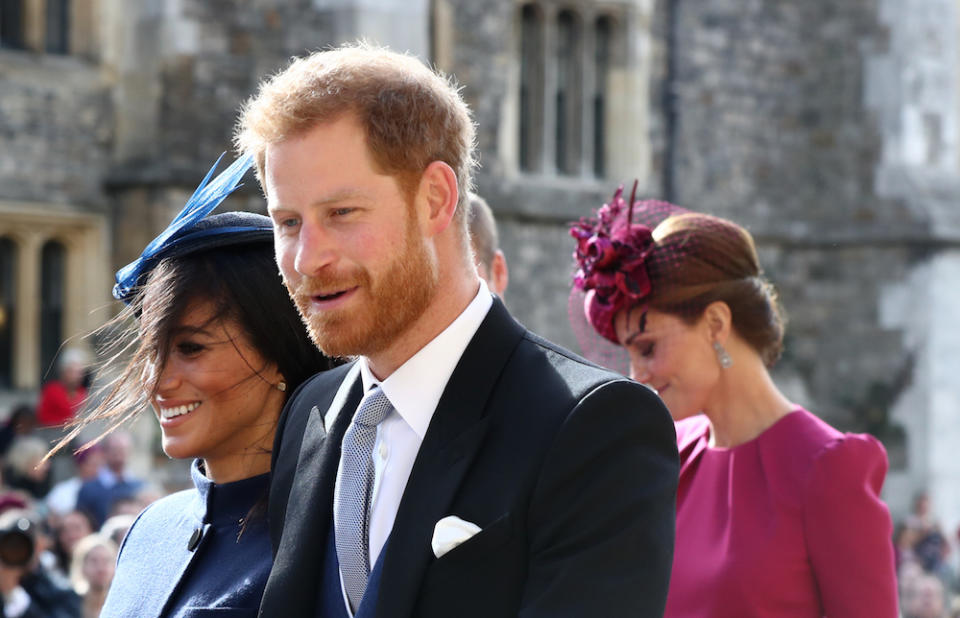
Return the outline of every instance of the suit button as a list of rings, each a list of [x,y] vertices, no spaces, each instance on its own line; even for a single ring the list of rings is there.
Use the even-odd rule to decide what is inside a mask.
[[[188,551],[194,551],[199,544],[202,538],[203,533],[202,528],[198,528],[194,530],[188,543]]]

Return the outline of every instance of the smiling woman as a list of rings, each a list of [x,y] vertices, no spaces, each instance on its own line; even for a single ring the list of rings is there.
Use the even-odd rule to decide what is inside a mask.
[[[202,457],[207,476],[221,482],[247,477],[268,465],[263,455],[268,452],[284,395],[277,387],[285,382],[275,363],[265,360],[253,346],[237,320],[226,317],[218,318],[214,302],[195,298],[187,307],[171,333],[169,350],[164,366],[157,368],[156,385],[153,406],[161,425],[163,449],[170,457]]]
[[[270,452],[277,423],[287,396],[305,379],[331,364],[312,344],[281,280],[273,256],[271,220],[260,215],[235,212],[205,216],[231,192],[249,165],[249,159],[238,161],[210,183],[211,172],[174,222],[144,250],[142,257],[118,272],[114,296],[128,304],[125,312],[107,326],[107,332],[122,331],[113,342],[117,352],[100,374],[120,376],[106,384],[101,400],[57,447],[65,445],[92,421],[107,421],[112,428],[151,406],[160,426],[163,450],[172,458],[194,458],[191,474],[196,488],[163,498],[146,509],[129,530],[120,551],[116,573],[101,616],[183,616],[185,611],[209,610],[255,615],[272,562],[264,507],[269,487]]]

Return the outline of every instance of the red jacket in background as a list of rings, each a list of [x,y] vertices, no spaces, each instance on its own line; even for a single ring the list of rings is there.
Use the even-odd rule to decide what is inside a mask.
[[[86,396],[86,389],[82,386],[78,386],[71,397],[63,384],[57,380],[52,380],[43,387],[37,409],[37,422],[43,426],[59,426],[71,420],[82,405]]]

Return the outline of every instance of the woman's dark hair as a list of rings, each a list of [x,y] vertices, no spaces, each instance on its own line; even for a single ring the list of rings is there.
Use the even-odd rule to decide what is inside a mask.
[[[711,303],[721,300],[730,307],[733,330],[757,351],[767,366],[772,366],[782,354],[785,319],[775,290],[762,274],[754,242],[749,232],[737,224],[721,218],[698,213],[686,213],[668,217],[653,230],[654,254],[647,262],[652,291],[647,302],[651,308],[678,316],[689,324],[695,323]]]
[[[153,367],[164,367],[174,329],[192,301],[201,300],[212,303],[213,314],[209,321],[232,320],[237,323],[266,364],[275,364],[285,381],[287,396],[313,374],[331,367],[331,363],[310,340],[305,327],[282,282],[270,243],[252,243],[216,248],[162,260],[150,274],[146,283],[123,312],[101,329],[107,340],[107,361],[100,367],[99,375],[117,375],[100,388],[100,402],[76,421],[72,430],[56,445],[51,454],[63,447],[93,421],[106,421],[108,429],[87,445],[98,441],[115,428],[147,407],[156,390],[159,374]],[[251,367],[258,374],[265,367]],[[143,311],[145,301],[149,311]]]

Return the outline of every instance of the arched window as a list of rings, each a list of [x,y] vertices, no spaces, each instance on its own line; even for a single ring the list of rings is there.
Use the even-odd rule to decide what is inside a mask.
[[[16,247],[9,238],[0,237],[0,388],[11,388],[13,383],[13,341],[14,323],[16,319]]]
[[[520,56],[519,129],[519,168],[524,171],[539,171],[542,163],[544,66],[543,55],[543,26],[542,15],[536,6],[528,4],[521,8]]]
[[[58,241],[49,241],[43,246],[41,256],[40,341],[41,379],[53,376],[53,364],[63,339],[63,318],[66,278],[66,248]]]
[[[24,0],[0,0],[0,47],[11,49],[25,49],[24,27],[25,21],[24,16]]]
[[[50,53],[65,54],[69,53],[70,9],[70,0],[46,0],[46,41],[45,50]]]

